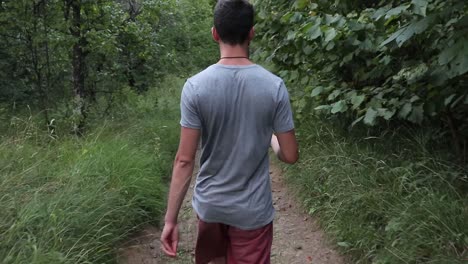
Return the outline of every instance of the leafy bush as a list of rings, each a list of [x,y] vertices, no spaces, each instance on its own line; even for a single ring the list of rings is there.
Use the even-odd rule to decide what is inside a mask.
[[[387,120],[402,120],[420,124],[427,119],[434,124],[442,123],[454,139],[455,147],[462,148],[468,133],[468,96],[466,88],[468,65],[468,5],[464,0],[362,1],[344,1],[269,0],[257,2],[258,18],[257,31],[260,37],[260,48],[257,52],[257,57],[273,63],[281,76],[287,80],[294,89],[295,106],[298,118],[306,118],[316,111],[334,115],[346,116],[354,124],[362,122],[368,125],[375,125]]]

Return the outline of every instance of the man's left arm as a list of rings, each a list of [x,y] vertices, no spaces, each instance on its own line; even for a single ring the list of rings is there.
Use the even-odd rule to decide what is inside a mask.
[[[161,236],[162,248],[165,253],[169,256],[175,257],[177,253],[177,248],[179,240],[178,227],[178,215],[184,199],[189,188],[195,163],[196,152],[200,135],[200,130],[183,127],[181,127],[181,133],[179,147],[174,161],[172,177],[168,199],[167,210],[165,217],[165,225]]]

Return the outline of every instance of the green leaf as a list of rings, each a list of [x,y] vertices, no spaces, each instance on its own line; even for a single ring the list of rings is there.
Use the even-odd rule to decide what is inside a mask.
[[[385,108],[378,108],[378,110],[377,108],[378,116],[382,117],[386,120],[390,120],[393,117],[395,113],[395,111],[392,111]]]
[[[296,0],[294,4],[294,7],[297,9],[305,9],[303,8],[307,7],[309,0]]]
[[[366,114],[364,118],[364,123],[371,126],[375,125],[377,116],[378,116],[378,112],[372,108],[368,108]]]
[[[352,20],[347,23],[348,27],[351,31],[358,31],[363,30],[365,29],[365,25],[357,22],[358,21],[354,21]]]
[[[462,50],[463,46],[462,46],[461,42],[457,42],[456,44],[449,47],[443,50],[438,59],[439,65],[445,65],[449,63],[459,54],[460,50]]]
[[[291,12],[287,12],[286,14],[281,17],[280,21],[285,24],[288,23],[293,15],[293,13]]]
[[[398,116],[402,119],[406,119],[408,115],[409,115],[412,110],[412,104],[410,103],[406,103],[400,110]]]
[[[406,27],[406,28],[398,37],[397,35],[396,42],[400,48],[403,44],[405,42],[414,36],[414,35],[419,34],[426,30],[429,26],[428,19],[423,19],[417,22],[413,23],[412,23]]]
[[[419,124],[422,123],[424,116],[424,105],[423,104],[413,107],[413,110],[408,118],[409,121],[415,123]]]
[[[415,95],[411,97],[410,102],[413,103],[421,99],[420,98],[420,97],[416,95]]]
[[[347,242],[338,242],[337,244],[338,246],[347,248],[351,246],[351,244]]]
[[[450,107],[453,108],[457,106],[464,98],[465,96],[463,95],[457,98],[457,99],[452,102],[454,103],[451,103]]]
[[[318,96],[319,95],[323,92],[324,88],[325,87],[319,86],[317,87],[312,91],[311,96],[314,97]]]
[[[342,61],[343,63],[347,63],[351,61],[352,60],[354,56],[354,52],[352,52],[350,53],[344,57]]]
[[[330,110],[331,108],[331,106],[329,105],[323,105],[319,106],[315,108],[314,109],[318,111],[325,110]]]
[[[358,96],[356,95],[351,98],[351,102],[353,105],[353,107],[351,107],[355,110],[358,109],[361,104],[363,103],[366,98],[365,95],[360,95]]]
[[[296,70],[291,72],[290,73],[290,80],[295,81],[297,80],[299,76],[299,72]]]
[[[404,32],[406,28],[401,28],[403,29],[400,29],[394,33],[380,44],[381,47],[386,45],[394,40]]]
[[[402,5],[391,9],[388,11],[387,12],[385,17],[386,19],[390,18],[394,16],[400,15],[402,12],[406,11],[409,7],[409,5]]]
[[[453,94],[451,95],[445,99],[444,104],[446,106],[448,106],[453,100],[456,95],[457,94]]]
[[[388,223],[385,229],[386,232],[399,231],[401,230],[401,223],[400,223],[398,218],[392,218]]]
[[[337,89],[335,89],[328,97],[327,99],[330,101],[334,100],[341,94],[341,90]]]
[[[382,7],[375,11],[372,17],[373,19],[378,20],[385,16],[390,8],[391,8],[391,5],[389,5]]]
[[[419,34],[425,31],[429,26],[429,25],[433,18],[431,17],[432,18],[427,17],[418,21],[410,23],[409,25],[400,29],[394,33],[383,42],[379,46],[384,46],[393,41],[395,39],[397,43],[400,48],[403,44],[405,42],[414,36],[414,35]]]
[[[315,207],[311,207],[308,212],[309,215],[312,215],[319,209]]]
[[[332,105],[331,113],[334,114],[341,112],[342,113],[349,109],[348,108],[346,102],[343,100],[341,100],[333,104]]]
[[[329,42],[334,39],[337,35],[337,33],[335,29],[333,28],[331,28],[325,31],[325,37],[324,41],[327,42]]]
[[[286,39],[289,40],[294,40],[296,37],[297,33],[296,31],[292,31],[292,30],[288,32],[287,37]]]
[[[317,38],[322,36],[322,32],[320,28],[320,25],[318,24],[314,26],[308,31],[309,37],[312,40],[317,39]]]
[[[316,3],[310,3],[309,5],[309,9],[312,10],[314,10],[318,8],[318,4]]]
[[[355,126],[356,124],[362,121],[365,117],[366,116],[362,116],[360,117],[354,121],[351,125],[351,128]]]
[[[340,15],[336,14],[332,16],[333,15],[326,14],[325,17],[325,23],[328,25],[330,25],[339,21],[343,17]]]
[[[304,54],[308,55],[312,54],[312,53],[314,49],[312,46],[308,45],[306,45],[303,49]]]
[[[426,16],[427,7],[428,5],[428,1],[426,0],[412,0],[413,10],[414,13],[422,16]]]

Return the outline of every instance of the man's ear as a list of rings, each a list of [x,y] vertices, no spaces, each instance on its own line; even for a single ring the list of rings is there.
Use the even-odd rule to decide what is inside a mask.
[[[213,40],[219,43],[220,42],[220,38],[218,33],[215,27],[212,27],[212,34]]]
[[[248,38],[249,42],[252,41],[255,36],[255,30],[252,26],[252,28],[249,33]]]

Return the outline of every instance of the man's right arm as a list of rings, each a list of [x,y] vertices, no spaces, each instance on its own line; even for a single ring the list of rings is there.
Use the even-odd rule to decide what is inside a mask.
[[[274,152],[279,159],[285,163],[292,164],[296,163],[299,157],[297,140],[296,139],[295,132],[296,131],[292,130],[284,133],[277,133],[276,135],[272,135],[271,146]]]

